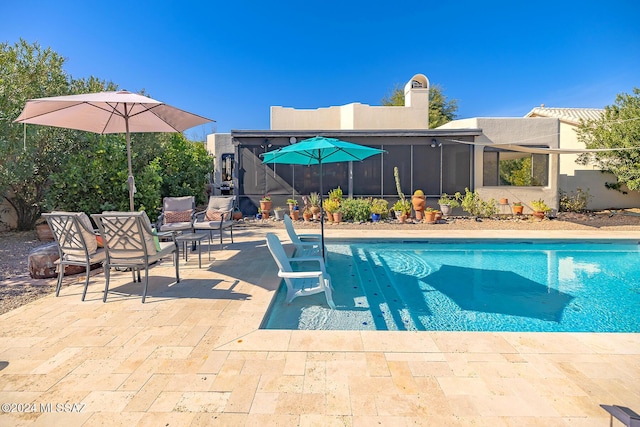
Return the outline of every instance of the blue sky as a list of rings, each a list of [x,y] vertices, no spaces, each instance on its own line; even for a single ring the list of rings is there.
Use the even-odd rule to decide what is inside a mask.
[[[96,76],[131,91],[145,90],[152,98],[216,120],[214,124],[190,130],[192,136],[235,129],[269,129],[269,106],[274,105],[302,108],[314,108],[358,102],[377,106],[396,84],[404,85],[414,74],[424,73],[432,83],[442,85],[445,95],[458,101],[460,118],[475,117],[521,116],[543,103],[548,107],[603,107],[614,103],[616,93],[631,92],[640,82],[640,2],[636,0],[590,1],[413,1],[183,1],[0,1],[0,41],[13,44],[21,38],[50,48],[67,58],[65,70],[75,78]]]

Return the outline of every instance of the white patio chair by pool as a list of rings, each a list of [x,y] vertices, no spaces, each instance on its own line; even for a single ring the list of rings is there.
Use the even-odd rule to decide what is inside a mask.
[[[266,238],[267,245],[279,269],[278,276],[284,279],[287,290],[286,300],[288,304],[297,297],[311,295],[324,292],[328,305],[335,310],[335,305],[333,301],[332,294],[331,278],[326,270],[324,260],[321,256],[306,256],[289,258],[286,253],[277,235],[271,233],[267,233]],[[317,269],[310,271],[295,271],[291,263],[317,264]]]
[[[97,247],[97,240],[90,220],[86,213],[66,212],[43,213],[51,229],[57,243],[60,257],[57,262],[59,265],[58,279],[56,289],[56,297],[59,295],[66,265],[85,266],[86,276],[84,290],[82,296],[82,301],[84,301],[86,296],[89,281],[91,265],[105,262],[105,250]]]
[[[289,215],[285,214],[284,217],[284,222],[287,233],[292,243],[295,247],[297,256],[320,255],[321,235],[319,234],[297,234],[294,228],[293,223]]]
[[[171,242],[159,242],[154,235],[149,219],[144,211],[140,212],[105,212],[91,215],[97,224],[103,237],[106,254],[105,269],[106,282],[103,299],[105,303],[109,286],[110,268],[131,268],[134,273],[134,282],[136,270],[138,274],[137,281],[140,281],[140,270],[145,269],[145,280],[142,297],[142,303],[145,302],[148,286],[149,269],[150,265],[160,260],[167,255],[174,255],[176,282],[180,282],[179,273],[179,254],[174,232]]]

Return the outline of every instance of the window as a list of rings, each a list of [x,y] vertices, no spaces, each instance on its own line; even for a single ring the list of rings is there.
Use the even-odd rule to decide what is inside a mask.
[[[483,186],[547,186],[549,173],[549,156],[545,154],[536,154],[504,150],[491,147],[485,147],[483,155]],[[547,147],[535,147],[538,148],[549,148]]]

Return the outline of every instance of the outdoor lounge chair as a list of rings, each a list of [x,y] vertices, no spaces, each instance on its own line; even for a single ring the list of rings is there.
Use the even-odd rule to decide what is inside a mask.
[[[294,228],[293,223],[289,215],[285,213],[284,218],[284,222],[289,238],[296,249],[295,255],[300,256],[317,255],[321,254],[320,248],[321,240],[321,234],[297,234]]]
[[[163,200],[163,209],[157,221],[156,226],[157,230],[161,232],[172,231],[192,231],[193,221],[195,213],[195,198],[192,196],[184,196],[180,197],[165,197]]]
[[[84,301],[86,296],[89,281],[91,265],[105,262],[105,250],[101,248],[97,249],[97,240],[90,219],[85,213],[65,212],[43,213],[51,229],[57,243],[60,257],[57,262],[59,270],[56,291],[56,297],[59,295],[66,265],[85,266],[86,276],[84,290],[82,296],[82,301]]]
[[[233,243],[233,226],[234,222],[232,218],[233,212],[233,206],[235,198],[232,196],[210,196],[206,211],[196,213],[193,225],[193,230],[205,230],[209,231],[209,243],[211,244],[214,231],[218,231],[220,235],[220,247],[223,248],[223,230],[227,228],[230,230],[231,243]]]
[[[140,281],[140,270],[145,269],[145,280],[142,297],[142,303],[145,302],[148,286],[149,266],[167,255],[173,254],[176,274],[176,282],[180,282],[179,273],[179,257],[178,246],[175,240],[175,233],[172,240],[168,242],[160,242],[156,240],[149,219],[144,211],[140,212],[107,212],[91,215],[97,224],[103,237],[106,252],[105,271],[106,281],[103,302],[106,302],[109,285],[110,273],[110,268],[131,268],[134,273],[134,282],[136,270],[138,274],[137,281]]]
[[[306,296],[324,292],[328,304],[332,309],[336,309],[332,297],[331,279],[326,270],[323,258],[319,256],[308,256],[289,258],[286,253],[277,235],[271,233],[267,233],[266,238],[267,245],[279,269],[278,276],[284,279],[287,289],[286,301],[289,303],[298,296]],[[318,268],[313,271],[294,271],[291,263],[298,263],[317,264]]]

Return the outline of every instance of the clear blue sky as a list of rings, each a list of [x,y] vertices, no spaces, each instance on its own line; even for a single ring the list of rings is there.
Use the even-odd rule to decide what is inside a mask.
[[[603,107],[614,103],[615,95],[640,85],[640,0],[589,1],[539,0],[534,2],[506,1],[272,1],[59,1],[8,0],[0,2],[0,41],[13,44],[21,38],[51,48],[66,58],[66,72],[77,78],[93,76],[116,83],[121,88],[136,92],[143,89],[155,99],[216,120],[215,124],[192,129],[190,135],[244,129],[269,129],[269,106],[276,105],[300,108],[314,108],[358,102],[375,105],[397,84],[403,85],[416,73],[424,73],[432,83],[442,85],[446,96],[458,100],[460,118],[477,117],[520,116],[543,103],[548,107]]]

